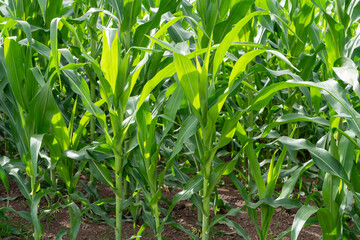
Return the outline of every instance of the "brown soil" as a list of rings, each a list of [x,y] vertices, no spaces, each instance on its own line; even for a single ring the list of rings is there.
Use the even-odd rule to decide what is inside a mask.
[[[82,219],[81,227],[76,239],[92,239],[96,240],[101,239],[114,239],[114,233],[113,229],[104,223],[95,223],[84,216]],[[194,233],[199,233],[201,228],[197,223],[197,210],[192,207],[191,201],[181,201],[174,209],[171,215],[175,221],[179,223]],[[42,224],[44,228],[45,239],[54,239],[59,231],[63,229],[67,230],[70,229],[69,211],[65,210],[59,210],[42,220]],[[269,234],[269,238],[276,237],[291,226],[296,210],[288,211],[278,208],[271,223]],[[231,185],[229,181],[225,180],[225,185],[218,188],[219,195],[224,201],[238,208],[244,207],[244,203],[238,191]],[[13,213],[6,213],[10,220],[10,224],[15,228],[22,232],[21,237],[6,237],[1,239],[9,240],[12,239],[32,239],[31,232],[31,225],[20,217]],[[10,201],[10,206],[16,210],[21,210],[30,211],[27,201],[22,198],[17,186],[15,182],[10,181],[10,197],[18,197],[17,199]],[[242,226],[252,239],[258,239],[256,230],[245,209],[242,214],[229,218]],[[322,234],[320,226],[314,225],[302,229],[299,239],[311,240],[320,238]],[[163,236],[169,239],[184,240],[190,239],[187,234],[166,224]],[[212,239],[243,239],[234,233],[234,231],[225,225],[216,225],[216,229],[227,233],[224,235],[214,235]],[[136,225],[134,232],[133,223],[124,221],[122,230],[125,240],[136,234],[140,226]],[[110,189],[102,185],[99,188],[99,194],[103,197],[114,197]],[[171,191],[165,191],[162,196],[170,200],[178,191],[175,189]],[[6,191],[0,181],[0,198],[6,197]],[[0,207],[6,206],[6,201],[0,201]],[[147,236],[140,239],[153,239],[153,237]],[[145,232],[151,233],[152,229],[146,229]],[[289,235],[282,239],[290,239]],[[62,239],[69,239],[67,236]]]

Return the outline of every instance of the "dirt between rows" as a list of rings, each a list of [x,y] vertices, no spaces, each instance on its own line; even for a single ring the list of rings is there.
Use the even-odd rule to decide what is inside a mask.
[[[86,217],[83,216],[80,229],[76,239],[85,240],[114,239],[114,230],[105,223],[96,223]],[[200,234],[201,227],[197,223],[197,211],[190,201],[181,201],[174,209],[171,214],[174,220],[195,234]],[[56,211],[46,218],[41,220],[44,230],[44,239],[55,239],[59,231],[63,229],[67,230],[70,229],[70,219],[68,211],[64,209]],[[268,239],[276,238],[281,233],[291,226],[297,209],[287,210],[277,208],[271,223]],[[240,194],[232,185],[229,180],[225,180],[225,184],[217,188],[220,197],[226,202],[237,208],[242,208],[245,203]],[[32,233],[31,225],[25,220],[13,213],[7,212],[6,214],[10,220],[11,226],[18,229],[22,234],[19,236],[11,236],[3,237],[4,240],[21,239],[32,239],[31,233]],[[259,239],[256,230],[245,209],[240,214],[228,218],[239,224],[253,240]],[[10,206],[19,212],[21,210],[26,211],[30,210],[26,200],[22,198],[19,189],[14,181],[10,181],[10,197],[17,197],[17,199],[10,201]],[[322,235],[320,226],[316,225],[312,225],[302,229],[298,239],[310,240],[315,239],[319,239]],[[168,225],[166,225],[162,236],[169,239],[184,240],[190,239],[189,235]],[[216,225],[215,229],[227,233],[222,235],[217,234],[212,236],[212,239],[219,239],[230,240],[243,238],[237,235],[234,230],[224,225]],[[135,231],[133,222],[128,221],[124,221],[122,229],[124,239],[128,239],[135,235],[141,224],[135,223]],[[105,198],[114,197],[112,191],[104,185],[99,184],[98,189],[99,195]],[[162,196],[170,200],[179,191],[175,189],[171,189],[162,193]],[[5,199],[6,195],[5,188],[0,181],[0,197]],[[6,206],[6,201],[0,201],[0,207]],[[140,239],[155,239],[150,236],[145,236]],[[146,229],[145,233],[152,233],[152,229]],[[282,239],[287,240],[291,238],[289,234]],[[66,236],[62,239],[71,239]],[[259,210],[257,215],[261,216]],[[0,240],[1,238],[1,229],[0,231]]]

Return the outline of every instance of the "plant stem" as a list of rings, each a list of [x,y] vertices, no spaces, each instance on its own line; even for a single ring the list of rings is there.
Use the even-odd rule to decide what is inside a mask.
[[[292,130],[292,125],[290,122],[287,126],[288,134],[288,136],[290,136],[293,129]],[[292,160],[290,156],[288,159],[288,169],[291,169],[292,167]],[[293,91],[292,88],[289,88],[288,91],[288,98],[289,100],[292,96]],[[291,113],[292,111],[292,106],[289,106],[289,108],[288,112]]]
[[[206,240],[210,239],[209,223],[210,207],[210,199],[209,197],[205,198],[207,194],[208,180],[205,176],[203,184],[203,206],[204,214],[202,214],[202,240]]]
[[[115,239],[117,240],[121,240],[122,217],[122,159],[120,155],[115,151],[115,173],[117,194],[116,197],[116,213],[115,211],[116,217],[116,226]]]
[[[253,128],[254,124],[254,116],[253,111],[250,111],[248,114],[248,123],[249,125],[247,127]],[[252,191],[252,183],[253,179],[251,173],[251,171],[248,171],[248,190],[250,194]],[[252,104],[253,100],[253,94],[252,90],[248,88],[247,90],[248,102],[248,106],[250,106]],[[251,77],[248,78],[248,83],[253,86],[256,85],[252,82],[254,82],[253,78]],[[252,131],[248,133],[248,137],[252,139],[253,135]],[[250,165],[250,161],[248,158],[248,163],[247,161],[248,166]],[[252,195],[250,195],[250,198],[252,198]],[[250,66],[247,67],[250,68]],[[247,169],[249,169],[248,167]]]
[[[154,208],[155,221],[156,225],[156,239],[158,240],[162,240],[160,228],[160,224],[159,213],[158,204],[156,204]]]
[[[91,117],[90,122],[90,137],[91,141],[94,141],[95,135],[95,117]],[[92,101],[94,101],[96,96],[95,95],[95,91],[96,87],[94,83],[91,80],[90,82],[90,96]]]
[[[269,206],[263,205],[265,206],[261,206],[261,234],[260,239],[266,240],[267,238],[268,233],[271,221],[273,216],[275,212],[275,208],[273,208],[270,206]]]

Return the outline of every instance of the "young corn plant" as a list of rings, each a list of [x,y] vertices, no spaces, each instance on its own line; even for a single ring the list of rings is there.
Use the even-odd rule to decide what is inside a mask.
[[[143,104],[141,108],[137,112],[136,120],[137,122],[137,137],[143,161],[142,163],[138,163],[139,168],[139,172],[147,185],[143,182],[139,185],[142,186],[142,191],[144,195],[144,199],[147,204],[151,209],[152,216],[155,221],[155,228],[153,227],[155,234],[156,239],[162,239],[161,234],[163,230],[161,229],[160,214],[159,207],[158,203],[161,197],[162,178],[158,180],[158,165],[160,145],[157,141],[156,124],[157,126],[158,116],[152,117],[148,104]],[[149,226],[153,226],[150,221],[148,224]],[[144,216],[144,220],[149,217]],[[147,214],[144,208],[144,214]],[[148,185],[148,189],[144,186]]]
[[[110,178],[111,174],[104,167],[90,168],[103,173],[96,173],[97,176],[104,176],[100,178],[113,188],[116,195],[116,239],[121,239],[121,219],[123,187],[122,179],[124,167],[126,163],[125,155],[124,142],[127,137],[129,126],[133,121],[134,117],[129,116],[127,108],[133,90],[137,79],[146,60],[146,57],[140,62],[136,48],[146,46],[148,40],[144,35],[154,28],[160,20],[162,14],[175,8],[180,3],[177,1],[161,1],[159,5],[160,9],[151,19],[148,24],[143,24],[135,30],[133,27],[140,12],[141,1],[126,1],[122,5],[115,1],[109,1],[110,4],[115,11],[116,17],[107,11],[96,9],[91,9],[82,17],[75,20],[77,22],[81,22],[89,15],[98,12],[104,13],[110,16],[120,27],[119,29],[103,28],[103,48],[100,65],[97,63],[93,57],[87,54],[80,40],[75,28],[64,19],[54,19],[52,22],[53,31],[52,44],[52,52],[54,56],[58,56],[57,51],[57,30],[60,24],[65,26],[73,35],[85,59],[89,61],[94,70],[99,81],[100,91],[101,98],[105,101],[107,111],[109,111],[109,116],[110,130],[107,126],[107,121],[103,112],[96,106],[92,103],[87,86],[83,85],[83,80],[77,81],[72,80],[71,85],[75,92],[80,95],[83,102],[86,102],[85,108],[97,118],[105,134],[105,138],[107,143],[113,150],[115,158],[115,184],[113,184]],[[135,31],[136,41],[131,42],[130,37]],[[109,19],[109,26],[111,26],[113,20]],[[134,111],[132,116],[136,116]],[[144,57],[144,53],[140,56]]]
[[[18,43],[11,39],[6,38],[4,48],[4,57],[7,76],[6,82],[2,82],[4,86],[8,83],[10,91],[2,92],[2,108],[12,120],[13,130],[13,136],[17,136],[15,139],[22,160],[26,167],[24,170],[30,180],[30,184],[26,184],[27,180],[23,178],[20,172],[22,168],[12,171],[20,187],[28,200],[32,210],[30,219],[25,216],[34,226],[34,239],[40,239],[43,231],[38,215],[39,204],[42,197],[49,194],[54,194],[56,187],[54,178],[49,181],[53,187],[48,189],[40,189],[40,181],[37,179],[42,179],[44,172],[39,170],[39,154],[44,142],[51,150],[55,143],[51,142],[45,143],[44,137],[49,131],[51,126],[57,133],[57,121],[63,118],[58,118],[61,114],[52,95],[51,87],[53,82],[51,77],[46,81],[34,74],[31,70],[31,64],[26,72],[17,59],[21,59],[25,62],[27,61],[23,57],[31,55],[31,50],[24,54],[24,50],[32,48],[21,47]],[[74,224],[70,234],[73,239],[75,238],[80,225]],[[45,173],[52,172],[56,164],[50,161],[46,167],[47,171]],[[71,210],[79,218],[79,210],[76,205],[70,204]],[[25,80],[27,90],[24,94],[20,89]],[[10,165],[5,164],[8,171],[11,169]],[[13,104],[8,104],[10,100]],[[9,106],[13,109],[11,112]]]
[[[322,171],[326,172],[325,179],[323,186],[323,194],[325,207],[318,210],[318,208],[304,205],[295,218],[294,223],[300,223],[292,228],[293,239],[297,238],[302,225],[311,214],[318,212],[318,216],[319,222],[322,227],[324,236],[328,239],[334,239],[344,234],[342,221],[344,212],[338,212],[341,204],[345,210],[350,203],[353,195],[358,202],[358,194],[357,189],[354,184],[358,181],[358,177],[352,174],[358,170],[356,165],[353,164],[354,151],[350,149],[346,150],[339,147],[340,141],[347,143],[347,147],[353,148],[358,145],[351,136],[354,136],[352,132],[358,130],[357,116],[358,114],[347,100],[339,84],[332,79],[322,83],[314,83],[298,81],[290,81],[272,85],[271,89],[265,89],[258,94],[254,100],[254,104],[248,109],[260,109],[266,105],[269,100],[278,91],[284,88],[305,86],[322,90],[324,97],[338,114],[348,115],[347,121],[349,129],[348,132],[344,131],[339,126],[340,118],[335,118],[328,123],[332,128],[334,132],[337,132],[343,136],[339,139],[332,134],[330,136],[330,147],[329,151],[313,145],[308,141],[304,139],[300,139],[296,140],[285,137],[281,137],[277,140],[290,149],[295,150],[303,149],[308,150],[313,158],[313,161]],[[355,177],[351,183],[349,176]],[[323,120],[318,121],[313,121],[324,124]],[[345,159],[345,152],[350,155]],[[296,118],[290,121],[296,121],[301,120]],[[334,215],[330,219],[331,211]],[[281,193],[280,199],[285,196]]]
[[[219,141],[215,145],[215,125],[219,114],[239,74],[244,71],[243,67],[255,57],[265,52],[267,50],[255,50],[249,53],[237,62],[230,76],[227,89],[218,95],[210,108],[208,100],[213,88],[209,84],[208,74],[209,72],[210,48],[209,46],[202,67],[197,61],[197,69],[188,57],[182,55],[176,48],[172,48],[167,44],[154,38],[151,38],[160,45],[174,52],[174,59],[178,80],[182,88],[189,103],[189,106],[194,114],[193,121],[196,119],[200,126],[199,130],[196,136],[198,140],[199,157],[201,165],[201,172],[204,179],[201,195],[203,199],[202,206],[202,238],[209,238],[210,234],[209,222],[210,204],[210,197],[215,185],[214,180],[218,180],[225,171],[222,167],[216,168],[212,174],[212,161],[218,148],[225,146],[231,139],[235,131],[236,122],[240,117],[242,113],[238,112],[231,118],[225,122]],[[237,23],[233,29],[228,33],[218,47],[214,58],[213,69],[213,78],[214,80],[222,61],[219,60],[224,57],[232,42],[244,25],[250,21],[254,16],[263,15],[269,15],[265,12],[254,12]],[[226,163],[226,167],[230,169],[234,166],[235,161]],[[286,61],[291,65],[280,53],[274,53]],[[197,129],[193,127],[192,131]],[[196,122],[191,125],[195,126]]]

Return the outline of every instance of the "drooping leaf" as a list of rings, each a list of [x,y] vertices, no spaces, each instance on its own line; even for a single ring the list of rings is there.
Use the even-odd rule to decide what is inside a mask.
[[[323,149],[314,146],[308,141],[304,139],[293,139],[286,137],[281,137],[277,140],[285,145],[290,149],[296,150],[305,149],[309,151],[316,165],[322,170],[337,176],[344,180],[345,182],[349,182],[348,176],[347,175],[344,169],[338,161],[332,157],[330,153]]]
[[[298,211],[295,216],[292,226],[291,231],[291,240],[296,240],[298,237],[300,232],[303,227],[303,226],[309,217],[318,211],[318,209],[316,206],[304,205],[298,210]]]
[[[335,61],[333,69],[337,76],[339,78],[346,83],[352,86],[357,95],[360,96],[359,76],[359,74],[356,66],[354,62],[350,59],[343,57]]]
[[[91,173],[100,181],[105,184],[113,188],[114,188],[114,186],[110,171],[109,171],[105,165],[94,160],[90,159],[89,161],[89,165]]]

